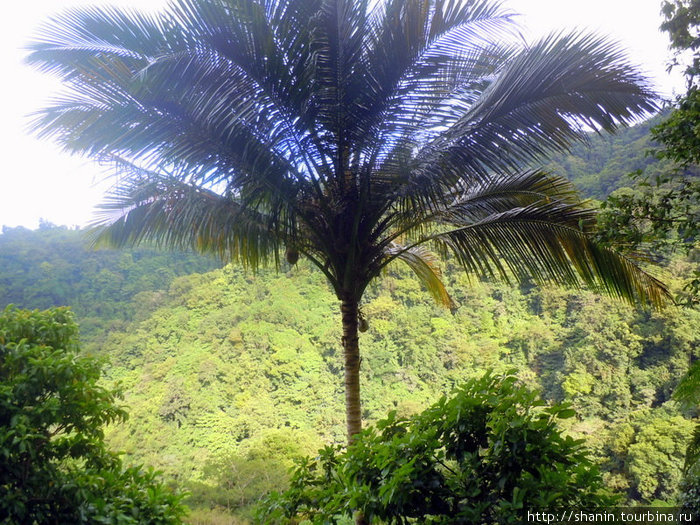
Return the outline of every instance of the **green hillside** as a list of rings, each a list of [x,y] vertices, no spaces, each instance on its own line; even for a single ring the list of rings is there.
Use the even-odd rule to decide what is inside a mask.
[[[616,190],[633,184],[628,174],[639,171],[652,180],[659,174],[670,173],[675,169],[673,163],[669,159],[657,160],[652,153],[658,147],[651,139],[649,130],[663,120],[660,115],[635,126],[621,129],[613,135],[590,135],[590,140],[584,144],[576,144],[569,155],[556,155],[547,165],[547,169],[555,173],[564,175],[574,182],[585,197],[601,200]]]
[[[39,230],[6,229],[0,237],[0,308],[11,303],[23,308],[42,308],[62,304],[73,306],[81,326],[84,350],[108,358],[107,380],[123,389],[130,420],[107,431],[111,447],[125,451],[129,460],[156,466],[172,482],[191,491],[194,506],[220,506],[246,515],[251,505],[268,490],[285,486],[286,470],[294,458],[312,453],[324,444],[344,442],[343,386],[338,304],[319,271],[302,264],[254,274],[198,256],[142,249],[127,251],[90,250],[82,231],[45,227]],[[658,313],[639,310],[590,293],[530,286],[516,288],[489,282],[472,282],[449,264],[445,271],[457,307],[453,312],[439,307],[410,275],[393,268],[370,290],[362,307],[370,329],[361,336],[364,419],[372,423],[392,409],[404,415],[417,412],[457,385],[489,368],[501,371],[515,367],[520,378],[552,401],[571,401],[579,415],[567,421],[571,435],[584,437],[602,466],[608,486],[639,502],[673,501],[678,492],[686,440],[693,429],[695,413],[682,413],[670,396],[679,379],[700,355],[700,311],[674,308]],[[649,169],[667,169],[646,155],[647,124],[624,131],[615,137],[591,137],[591,149],[557,159],[550,168],[569,172],[587,194],[599,197],[627,182],[625,174],[648,164]],[[689,259],[677,258],[662,273],[676,292],[698,265]]]
[[[629,496],[646,500],[673,497],[685,440],[692,426],[669,400],[670,393],[692,359],[697,358],[699,312],[687,310],[650,314],[590,294],[550,289],[518,290],[499,285],[451,280],[451,288],[460,306],[454,314],[435,306],[408,275],[389,274],[363,307],[371,328],[362,338],[365,419],[372,422],[394,408],[400,413],[414,413],[457,384],[490,368],[501,370],[515,366],[521,379],[540,388],[548,399],[572,401],[580,416],[570,430],[587,437],[601,457],[606,457],[611,481],[629,488]],[[243,456],[263,446],[270,435],[312,447],[321,442],[343,442],[343,399],[335,301],[319,274],[303,266],[280,274],[262,273],[254,278],[232,268],[175,280],[164,304],[127,332],[111,334],[103,349],[113,358],[109,376],[125,386],[131,419],[128,425],[111,430],[111,441],[118,447],[174,476],[198,479],[206,462],[232,455]],[[647,461],[646,453],[634,456],[635,444],[646,448],[650,423],[660,427],[674,443],[659,464],[642,470],[638,463]],[[644,484],[646,478],[657,480],[653,488]]]
[[[141,248],[128,251],[96,250],[92,248],[91,237],[86,232],[45,224],[33,231],[22,227],[10,228],[4,227],[0,236],[0,305],[14,304],[21,308],[44,309],[54,306],[70,305],[80,321],[82,341],[92,349],[98,347],[102,336],[113,329],[123,328],[135,318],[132,301],[141,302],[139,294],[168,289],[173,279],[177,276],[212,270],[221,266],[219,262],[197,255]]]

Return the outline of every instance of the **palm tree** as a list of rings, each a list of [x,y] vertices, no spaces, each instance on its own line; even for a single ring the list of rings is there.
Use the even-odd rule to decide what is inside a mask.
[[[147,240],[165,246],[211,252],[251,268],[305,257],[325,275],[340,302],[344,356],[347,434],[349,442],[361,429],[358,328],[367,328],[358,308],[367,285],[390,263],[405,262],[442,305],[454,306],[440,276],[438,261],[448,255],[470,274],[512,281],[530,280],[588,287],[635,302],[662,303],[668,295],[663,285],[622,255],[591,240],[594,216],[566,180],[533,168],[548,153],[562,151],[590,130],[611,131],[655,109],[654,95],[616,46],[594,35],[556,34],[531,45],[517,44],[512,15],[490,0],[173,0],[160,15],[113,9],[79,8],[54,17],[36,34],[27,62],[62,79],[67,91],[36,115],[33,125],[40,136],[53,138],[67,150],[118,166],[117,184],[98,221],[101,239],[119,247]]]

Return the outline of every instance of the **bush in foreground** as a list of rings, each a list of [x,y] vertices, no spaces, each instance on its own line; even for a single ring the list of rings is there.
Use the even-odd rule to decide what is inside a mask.
[[[303,461],[294,472],[290,489],[269,499],[258,515],[261,523],[295,523],[304,518],[317,524],[334,523],[348,518],[356,508],[370,521],[378,519],[391,524],[403,524],[414,518],[419,523],[442,524],[521,523],[526,510],[559,506],[590,508],[612,505],[616,499],[604,491],[600,474],[589,458],[582,442],[563,435],[556,420],[574,416],[573,410],[564,405],[546,406],[536,393],[519,384],[513,375],[498,376],[489,373],[460,387],[451,399],[444,398],[421,414],[409,419],[397,418],[395,413],[363,432],[359,439],[345,450],[335,447],[325,447],[317,458]]]
[[[161,485],[153,471],[144,471],[139,468],[124,468],[118,456],[105,448],[102,426],[127,418],[124,410],[116,406],[117,394],[98,385],[101,371],[98,363],[93,359],[78,355],[77,327],[69,310],[64,308],[30,312],[8,307],[0,315],[0,489],[0,522],[14,524],[82,523],[127,524],[177,524],[185,510],[179,497]]]

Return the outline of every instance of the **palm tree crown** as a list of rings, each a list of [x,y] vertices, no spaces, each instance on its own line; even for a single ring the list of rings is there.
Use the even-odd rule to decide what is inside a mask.
[[[53,137],[68,151],[115,163],[122,173],[100,220],[102,238],[119,246],[147,239],[168,246],[196,248],[252,266],[305,256],[323,272],[341,301],[349,438],[361,428],[359,402],[358,304],[368,283],[393,261],[406,262],[442,304],[453,305],[441,281],[436,258],[450,255],[472,274],[511,280],[532,279],[576,286],[585,285],[633,301],[661,304],[667,295],[664,286],[615,251],[596,245],[589,237],[595,218],[567,181],[532,167],[548,153],[564,150],[591,129],[610,131],[656,108],[653,94],[615,45],[595,36],[568,34],[550,36],[532,45],[500,44],[514,32],[511,15],[496,3],[486,0],[174,0],[157,16],[128,11],[83,8],[65,12],[45,24],[31,45],[28,63],[60,77],[68,89],[35,117],[33,125],[40,135]]]

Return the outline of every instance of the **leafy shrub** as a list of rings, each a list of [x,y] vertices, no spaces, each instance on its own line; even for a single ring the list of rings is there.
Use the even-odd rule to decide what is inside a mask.
[[[696,467],[686,473],[683,480],[680,485],[680,491],[679,504],[684,512],[690,512],[697,516],[700,515],[700,472]]]
[[[397,418],[395,412],[366,431],[344,451],[338,447],[328,447],[320,451],[318,458],[301,461],[293,475],[290,489],[269,499],[258,515],[262,523],[292,523],[304,518],[316,523],[334,523],[360,509],[368,520],[379,518],[387,523],[405,524],[411,518],[425,524],[469,523],[522,523],[525,510],[567,506],[590,508],[611,505],[616,499],[603,490],[601,476],[579,441],[563,435],[557,427],[557,419],[573,417],[574,411],[565,405],[546,406],[536,393],[519,384],[512,373],[499,376],[489,373],[458,388],[451,399],[444,398],[420,414],[409,419]]]
[[[186,509],[180,504],[180,497],[170,492],[158,481],[155,472],[134,467],[124,468],[118,456],[105,448],[102,425],[126,419],[126,412],[114,404],[118,394],[98,385],[101,371],[98,361],[78,354],[77,327],[69,310],[64,308],[30,312],[8,307],[0,315],[0,456],[3,467],[0,471],[0,523],[43,523],[177,524]]]

